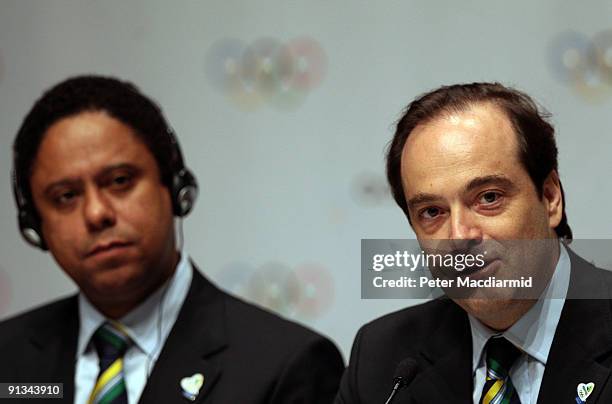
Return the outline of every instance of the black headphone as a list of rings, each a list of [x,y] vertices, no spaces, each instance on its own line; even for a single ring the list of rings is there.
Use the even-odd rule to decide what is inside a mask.
[[[173,214],[178,217],[183,217],[190,213],[194,205],[198,195],[198,186],[196,178],[192,173],[185,165],[179,145],[173,130],[168,126],[166,132],[171,150],[171,169],[172,177],[170,186]],[[42,232],[40,226],[40,221],[33,202],[25,196],[23,185],[19,183],[18,176],[16,170],[18,158],[16,150],[13,154],[12,182],[14,195],[18,210],[18,225],[23,238],[30,244],[43,250],[47,250],[46,244],[42,236]]]

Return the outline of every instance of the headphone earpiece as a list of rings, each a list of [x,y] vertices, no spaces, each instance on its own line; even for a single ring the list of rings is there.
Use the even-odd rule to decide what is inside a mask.
[[[179,172],[173,175],[173,187],[172,191],[173,203],[173,213],[179,217],[184,217],[192,210],[198,195],[198,186],[195,177],[188,169],[183,167]]]
[[[172,129],[168,126],[167,133],[172,148],[171,155],[172,185],[171,193],[172,197],[173,211],[174,215],[178,217],[183,217],[190,213],[194,206],[198,195],[198,185],[195,177],[185,165],[178,141]]]
[[[15,152],[14,159],[14,166],[12,174],[12,186],[16,203],[18,210],[18,227],[23,238],[30,244],[43,250],[47,250],[46,244],[42,236],[42,232],[40,228],[40,222],[35,212],[30,205],[30,203],[24,195],[19,185],[17,177],[16,168],[17,156]]]
[[[47,249],[46,245],[42,236],[39,225],[38,220],[34,219],[32,213],[29,214],[25,211],[20,211],[18,216],[19,228],[23,238],[30,244],[35,247],[39,248],[46,251]]]

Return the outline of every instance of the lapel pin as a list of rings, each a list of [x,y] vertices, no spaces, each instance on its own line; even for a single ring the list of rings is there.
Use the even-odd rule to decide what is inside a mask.
[[[195,401],[204,383],[204,377],[201,373],[197,373],[191,376],[181,379],[180,384],[182,389],[182,393],[184,397],[191,401]]]
[[[587,399],[593,391],[595,386],[596,385],[592,382],[588,383],[579,383],[577,387],[577,391],[578,397],[577,395],[576,400],[577,404],[581,404],[585,403]]]

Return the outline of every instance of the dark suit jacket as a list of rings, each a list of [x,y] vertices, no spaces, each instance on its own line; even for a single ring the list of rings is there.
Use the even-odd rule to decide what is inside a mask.
[[[384,404],[393,387],[392,381],[397,364],[404,358],[411,357],[419,363],[419,371],[410,385],[396,394],[393,404],[472,403],[473,382],[472,375],[472,348],[471,331],[467,314],[450,299],[443,298],[396,312],[375,320],[360,329],[354,342],[349,365],[342,380],[336,404]],[[577,384],[595,382],[595,388],[586,403],[612,403],[612,382],[608,381],[612,367],[612,307],[611,302],[612,276],[610,272],[598,269],[583,260],[568,249],[572,267],[568,297],[580,297],[593,296],[599,299],[566,299],[549,354],[538,398],[538,404],[576,403]]]
[[[155,404],[190,403],[181,395],[180,380],[197,372],[204,374],[205,381],[195,403],[206,404],[327,404],[333,401],[344,366],[340,353],[331,341],[307,329],[240,300],[218,289],[196,270],[188,295],[141,396],[140,404]],[[0,382],[64,382],[64,403],[73,403],[75,359],[79,323],[77,297],[73,296],[0,323]]]

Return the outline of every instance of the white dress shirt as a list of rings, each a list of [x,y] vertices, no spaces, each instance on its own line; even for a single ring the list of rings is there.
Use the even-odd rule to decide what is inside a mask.
[[[133,345],[127,350],[124,359],[124,371],[128,400],[128,404],[136,404],[141,396],[149,376],[175,322],[189,290],[193,275],[187,254],[183,251],[181,257],[174,274],[167,282],[137,307],[119,320],[133,341]],[[97,380],[99,369],[99,358],[91,340],[94,333],[107,319],[103,316],[81,292],[79,296],[79,312],[80,324],[77,351],[75,377],[75,404],[86,404]]]
[[[501,334],[522,352],[510,371],[510,376],[522,404],[536,404],[548,356],[554,336],[563,308],[569,285],[571,267],[569,255],[561,242],[559,259],[552,277],[542,296],[530,310],[506,331]],[[473,394],[473,404],[478,404],[484,387],[486,375],[486,364],[483,352],[486,343],[491,336],[500,334],[483,325],[480,321],[469,315],[470,326],[472,334],[473,370],[474,389]]]

